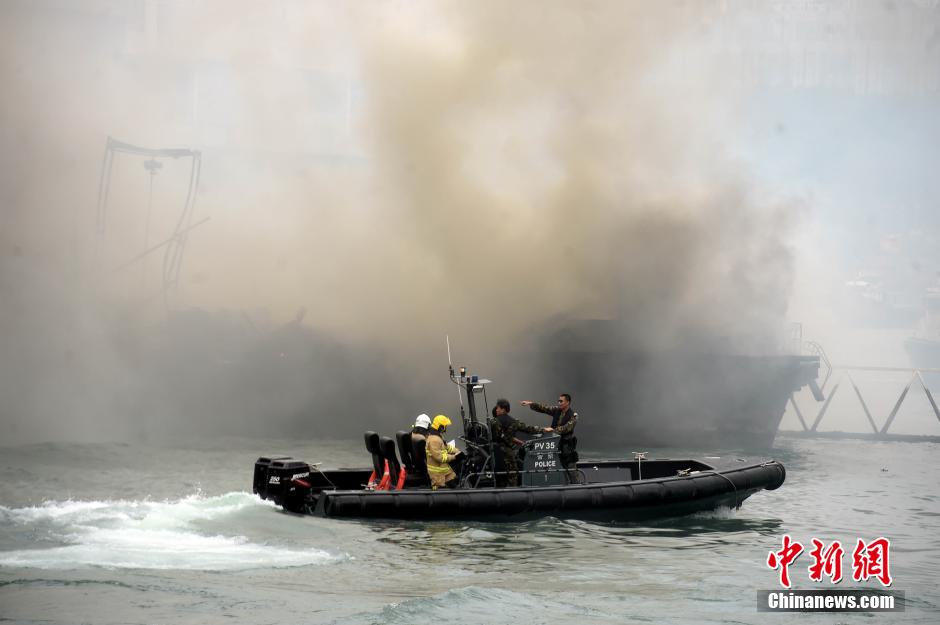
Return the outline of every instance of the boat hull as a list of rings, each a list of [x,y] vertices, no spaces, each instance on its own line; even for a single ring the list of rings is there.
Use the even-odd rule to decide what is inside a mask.
[[[407,489],[400,491],[375,491],[348,489],[324,489],[317,492],[298,490],[273,499],[289,511],[325,517],[346,518],[430,520],[521,521],[549,516],[567,519],[626,522],[684,515],[724,507],[737,508],[751,495],[763,489],[774,490],[784,483],[786,471],[777,461],[720,471],[694,461],[645,461],[640,470],[655,475],[649,478],[591,482],[592,477],[607,477],[618,474],[631,477],[637,473],[636,463],[612,461],[578,463],[587,480],[586,484],[549,487],[486,488],[449,490]],[[329,472],[322,476],[332,482],[349,482],[366,475],[365,470],[355,476],[349,470],[345,476]],[[675,475],[682,467],[692,471],[688,475]],[[654,476],[665,472],[673,472],[672,476]]]

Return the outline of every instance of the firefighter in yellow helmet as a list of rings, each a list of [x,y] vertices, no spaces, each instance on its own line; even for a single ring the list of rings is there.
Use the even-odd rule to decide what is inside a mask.
[[[461,452],[452,445],[445,444],[444,434],[451,421],[446,415],[437,415],[432,421],[426,443],[427,467],[430,481],[433,489],[437,489],[443,486],[454,488],[457,484],[457,475],[451,467],[450,463],[458,458]]]

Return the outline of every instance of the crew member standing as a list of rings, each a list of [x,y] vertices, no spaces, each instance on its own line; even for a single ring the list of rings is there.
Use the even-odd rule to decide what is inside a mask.
[[[519,470],[516,446],[516,440],[513,435],[517,432],[524,432],[533,434],[552,431],[551,428],[541,428],[528,425],[515,419],[509,414],[511,407],[507,399],[499,398],[493,410],[494,421],[491,428],[494,442],[502,452],[506,475],[506,486],[519,486]]]
[[[578,452],[576,451],[577,439],[574,435],[574,430],[577,423],[578,414],[571,409],[571,395],[567,393],[561,393],[556,406],[548,406],[525,399],[521,404],[535,411],[551,415],[552,419],[551,427],[547,429],[561,435],[560,446],[560,458],[567,471],[570,483],[575,484],[580,483],[580,477],[576,464],[579,458]]]
[[[451,423],[450,419],[444,415],[437,415],[432,422],[426,444],[426,459],[429,478],[433,489],[435,490],[443,486],[450,488],[456,487],[458,480],[457,475],[449,463],[456,460],[461,452],[451,445],[446,444],[443,437],[447,428]]]

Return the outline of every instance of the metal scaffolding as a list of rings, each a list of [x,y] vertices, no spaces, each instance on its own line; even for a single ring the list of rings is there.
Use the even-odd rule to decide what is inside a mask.
[[[893,434],[889,431],[910,391],[915,384],[919,384],[925,393],[936,418],[940,421],[940,409],[923,377],[923,373],[938,373],[940,369],[832,365],[822,348],[816,343],[808,343],[808,348],[819,356],[826,371],[823,382],[818,386],[824,401],[810,427],[792,393],[789,400],[803,428],[802,432],[789,433],[805,436],[828,436],[861,437],[879,440],[940,440],[940,437],[921,435],[903,435]],[[860,388],[852,376],[852,371],[890,372],[910,373],[911,377],[901,392],[882,425],[878,426]],[[871,432],[862,433],[830,432],[820,432],[818,428],[826,414],[834,397],[845,380],[851,385],[867,419]],[[830,391],[826,393],[826,386],[836,372],[836,381]]]
[[[158,249],[165,248],[162,269],[162,292],[165,300],[167,292],[178,283],[188,232],[208,220],[208,217],[193,224],[194,207],[201,169],[201,155],[199,151],[181,148],[167,149],[144,148],[119,141],[109,136],[107,140],[100,179],[96,215],[96,233],[99,244],[106,234],[112,170],[115,154],[128,154],[147,158],[143,165],[150,177],[150,181],[144,251],[116,268],[121,269],[139,261]],[[163,164],[158,160],[164,158],[180,159],[185,158],[191,159],[189,181],[183,206],[170,237],[149,247],[149,226],[153,187],[153,179]]]

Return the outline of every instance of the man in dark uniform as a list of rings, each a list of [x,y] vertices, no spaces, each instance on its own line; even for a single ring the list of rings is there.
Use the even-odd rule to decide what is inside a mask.
[[[571,409],[571,395],[563,392],[559,397],[557,406],[548,406],[525,399],[521,404],[535,411],[552,415],[552,426],[545,431],[553,431],[561,436],[560,447],[560,458],[568,473],[569,483],[574,484],[580,483],[580,476],[576,466],[579,456],[576,450],[577,439],[574,435],[574,429],[577,423],[578,414]]]
[[[550,428],[541,428],[530,426],[515,419],[509,415],[511,407],[507,399],[499,398],[493,410],[494,421],[491,427],[494,444],[499,447],[502,452],[507,477],[506,486],[519,486],[519,472],[518,459],[516,453],[516,441],[514,437],[516,432],[537,433],[550,431]]]

